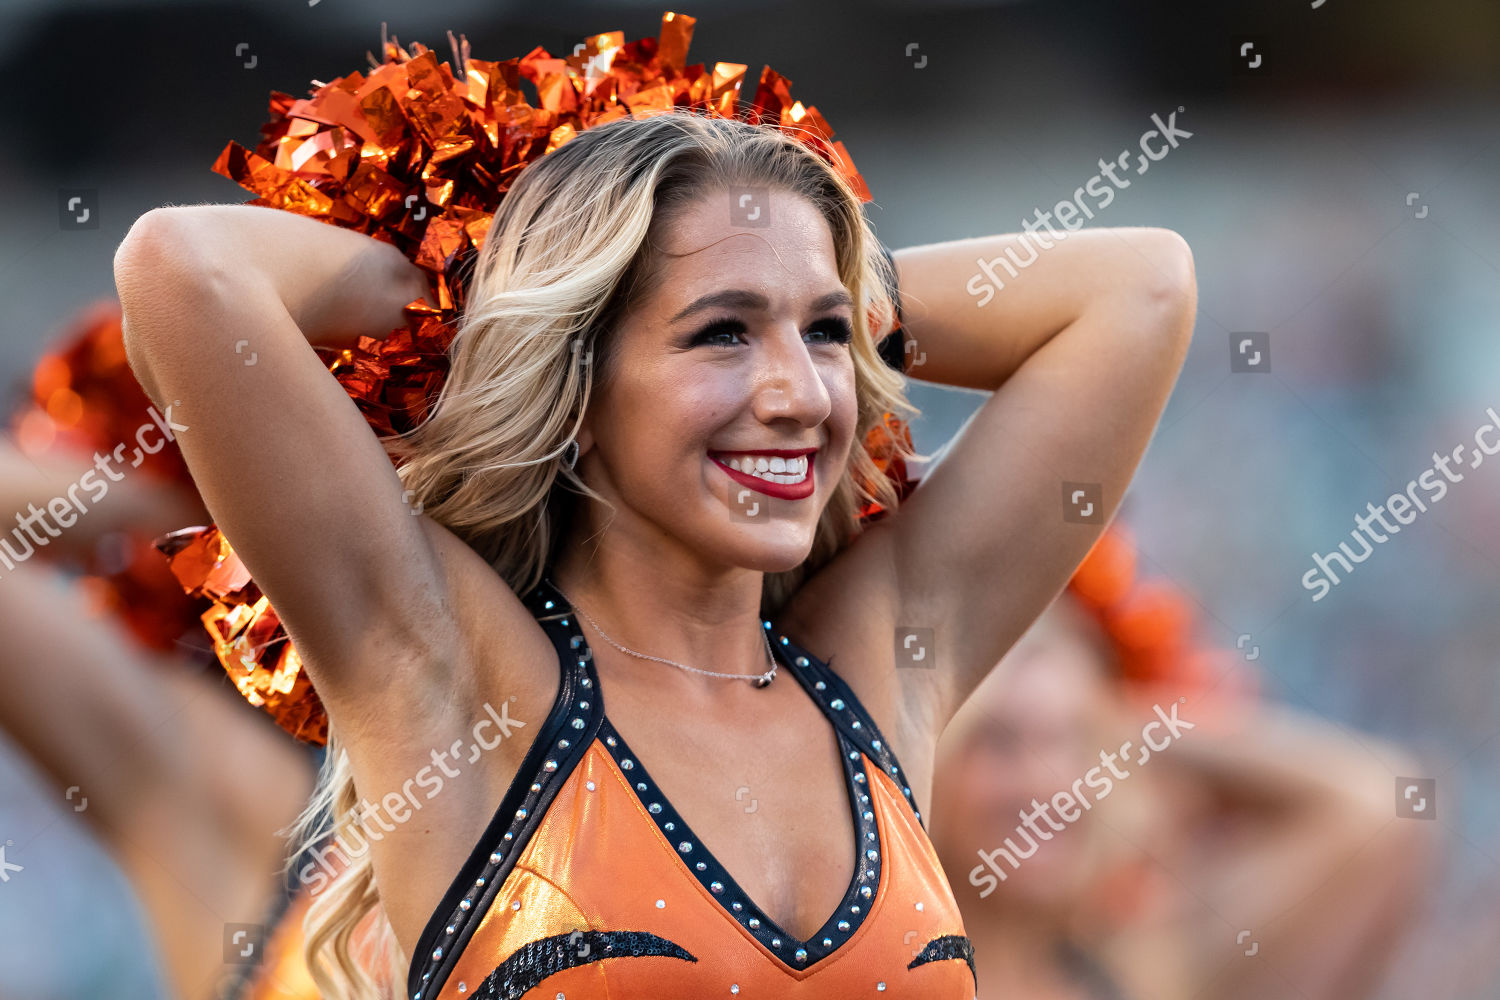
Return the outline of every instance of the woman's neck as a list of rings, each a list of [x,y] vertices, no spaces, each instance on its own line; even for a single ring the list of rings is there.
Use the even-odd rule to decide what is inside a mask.
[[[580,612],[580,624],[601,668],[606,660],[597,655],[602,648],[640,666],[659,668],[652,681],[674,686],[687,697],[706,696],[720,702],[729,681],[638,659],[619,652],[600,634],[599,628],[618,644],[640,653],[716,672],[757,675],[769,669],[759,613],[763,573],[736,567],[711,567],[678,556],[662,545],[638,552],[616,533],[608,544],[565,546],[550,568],[551,580]],[[734,684],[754,691],[750,684]]]

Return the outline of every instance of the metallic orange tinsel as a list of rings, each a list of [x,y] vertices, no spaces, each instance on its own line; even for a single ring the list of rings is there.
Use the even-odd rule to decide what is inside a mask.
[[[32,372],[30,399],[11,416],[11,432],[23,454],[110,455],[121,443],[128,445],[136,429],[147,421],[151,403],[128,366],[123,342],[121,309],[114,301],[100,301],[81,310],[68,320],[56,346],[43,355]],[[199,607],[186,595],[153,549],[149,536],[138,531],[107,535],[83,558],[81,583],[98,609],[116,615],[140,643],[162,652],[175,651],[177,640],[198,626]],[[143,453],[131,475],[145,475],[187,491],[196,490],[176,443],[165,440],[157,453]]]
[[[783,128],[814,150],[843,175],[863,202],[871,197],[846,150],[817,109],[792,99],[789,80],[765,67],[747,104],[741,97],[747,68],[744,64],[685,65],[695,18],[667,12],[658,35],[626,43],[620,31],[589,36],[572,56],[553,56],[539,46],[520,58],[497,62],[469,58],[468,41],[454,38],[452,66],[418,43],[405,50],[393,39],[383,42],[382,63],[320,85],[305,99],[273,91],[261,141],[253,151],[230,141],[212,167],[257,195],[250,203],[296,212],[391,243],[430,274],[433,306],[419,300],[406,306],[407,327],[382,338],[362,337],[353,349],[323,354],[332,372],[380,436],[403,432],[422,422],[447,372],[446,352],[464,303],[463,274],[486,235],[499,202],[522,169],[589,128],[620,118],[683,109]],[[313,744],[326,741],[326,720],[281,624],[216,527],[177,532],[162,543],[185,590],[215,602],[204,618],[221,661],[247,699],[266,708],[287,731]],[[904,493],[911,487],[893,440],[911,441],[902,420],[888,413],[885,426],[873,429],[869,443],[878,463]],[[536,91],[535,105],[522,90],[523,79]],[[884,512],[869,503],[861,513],[872,518]]]

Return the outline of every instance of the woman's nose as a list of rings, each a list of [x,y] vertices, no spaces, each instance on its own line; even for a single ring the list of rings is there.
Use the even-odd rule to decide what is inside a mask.
[[[825,375],[796,328],[790,325],[788,334],[778,331],[776,336],[763,338],[753,378],[754,402],[758,417],[765,423],[778,418],[795,420],[806,425],[815,425],[827,418],[831,407],[830,395],[824,381]]]

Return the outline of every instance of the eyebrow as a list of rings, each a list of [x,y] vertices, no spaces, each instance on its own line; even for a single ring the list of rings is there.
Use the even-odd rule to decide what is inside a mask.
[[[751,310],[767,310],[771,304],[765,295],[748,290],[734,289],[707,294],[697,299],[670,319],[674,323],[696,313],[713,308],[737,308]],[[841,288],[818,297],[810,303],[810,311],[819,312],[854,304],[847,289]]]

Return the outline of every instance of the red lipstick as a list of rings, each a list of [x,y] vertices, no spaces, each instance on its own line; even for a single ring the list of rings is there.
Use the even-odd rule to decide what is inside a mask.
[[[813,458],[817,449],[772,449],[763,451],[743,452],[710,453],[709,458],[735,482],[765,495],[780,499],[791,500],[805,499],[815,493],[814,468]],[[808,455],[808,468],[806,477],[801,483],[793,484],[777,483],[735,470],[720,459],[719,454],[748,454],[792,458]]]

